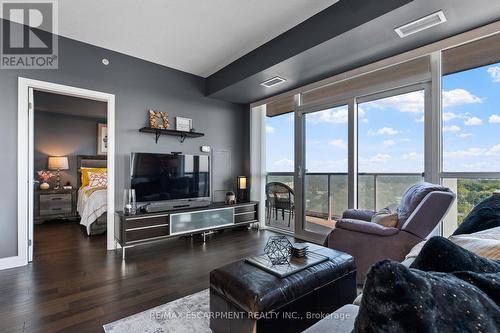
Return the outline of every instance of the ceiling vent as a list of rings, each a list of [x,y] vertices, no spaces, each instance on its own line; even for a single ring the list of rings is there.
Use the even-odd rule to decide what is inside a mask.
[[[278,76],[268,79],[261,83],[261,85],[266,87],[268,88],[276,86],[282,83],[286,82],[286,79],[285,79]]]
[[[404,25],[395,29],[395,32],[402,38],[409,36],[416,33],[446,22],[447,20],[442,10],[419,19],[412,22]]]

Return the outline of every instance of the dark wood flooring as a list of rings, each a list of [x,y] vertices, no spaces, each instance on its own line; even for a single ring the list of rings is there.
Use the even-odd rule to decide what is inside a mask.
[[[102,325],[208,288],[209,271],[219,266],[255,254],[262,253],[265,243],[272,232],[243,229],[225,231],[208,237],[205,244],[197,238],[185,238],[173,239],[145,246],[140,246],[127,251],[127,260],[123,263],[120,251],[106,251],[106,235],[88,238],[81,227],[73,222],[41,224],[35,227],[34,262],[25,267],[0,271],[0,332],[103,332]]]

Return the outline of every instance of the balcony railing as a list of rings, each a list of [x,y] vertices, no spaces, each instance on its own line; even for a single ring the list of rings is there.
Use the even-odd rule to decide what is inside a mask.
[[[348,177],[347,173],[306,173],[305,180],[306,215],[331,220],[338,219],[348,207]],[[402,195],[408,187],[423,180],[423,174],[417,173],[358,173],[358,207],[367,209],[378,210],[385,207],[389,207],[394,210],[398,205]],[[285,183],[293,189],[294,185],[293,173],[289,172],[273,172],[267,174],[267,183],[272,182],[278,182]]]

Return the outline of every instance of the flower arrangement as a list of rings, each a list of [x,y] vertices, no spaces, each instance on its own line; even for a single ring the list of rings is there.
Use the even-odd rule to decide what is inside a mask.
[[[48,182],[52,176],[51,173],[43,170],[39,171],[37,171],[38,178],[44,183]]]
[[[40,189],[42,190],[46,190],[50,188],[50,186],[48,182],[52,177],[53,175],[52,173],[47,171],[42,170],[37,172],[38,177],[42,183],[40,185]]]

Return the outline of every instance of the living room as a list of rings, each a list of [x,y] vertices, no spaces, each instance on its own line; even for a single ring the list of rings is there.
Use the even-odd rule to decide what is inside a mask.
[[[496,138],[500,121],[500,4],[494,1],[421,0],[213,1],[154,1],[143,5],[133,1],[44,2],[3,1],[0,90],[4,120],[0,125],[2,142],[0,172],[4,174],[0,223],[0,332],[407,332],[496,332],[500,326],[498,283],[500,274],[500,144]],[[75,107],[50,107],[41,129],[36,124],[45,93],[99,103],[106,126],[88,126],[87,151],[70,148],[55,132],[77,133],[54,120]],[[81,110],[80,119],[91,119],[91,111]],[[43,143],[43,164],[35,160]]]

